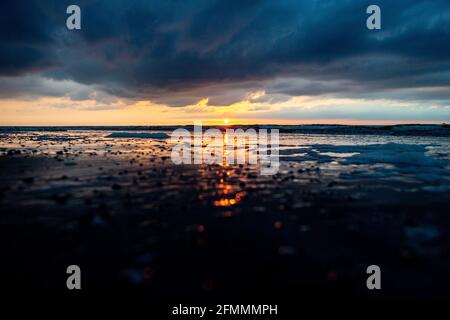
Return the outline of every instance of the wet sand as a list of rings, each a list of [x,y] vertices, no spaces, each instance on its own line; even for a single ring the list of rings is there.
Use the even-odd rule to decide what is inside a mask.
[[[104,131],[5,135],[1,136],[0,159],[1,176],[0,199],[0,249],[2,253],[2,274],[9,275],[1,286],[12,289],[27,287],[32,289],[51,288],[65,290],[66,266],[76,264],[82,268],[84,290],[105,290],[143,289],[149,297],[176,299],[194,298],[263,296],[278,298],[291,296],[350,297],[373,299],[438,298],[450,297],[450,210],[448,166],[442,162],[413,162],[401,167],[390,158],[384,164],[361,162],[361,155],[344,165],[331,158],[330,149],[321,142],[306,150],[301,161],[291,147],[280,153],[284,158],[279,173],[273,176],[260,176],[258,165],[173,165],[170,159],[170,141],[158,139],[106,139]],[[373,263],[382,267],[382,292],[369,292],[366,287],[366,267]],[[407,159],[417,159],[420,149]],[[314,152],[322,151],[323,155],[314,159]],[[365,159],[374,153],[370,149]],[[424,179],[416,173],[426,173]]]

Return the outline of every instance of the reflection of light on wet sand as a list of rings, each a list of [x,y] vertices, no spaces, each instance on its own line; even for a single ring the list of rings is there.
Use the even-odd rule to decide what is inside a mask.
[[[233,206],[240,202],[245,196],[245,191],[241,191],[234,194],[233,189],[233,184],[227,183],[223,177],[224,176],[228,177],[232,174],[232,170],[227,170],[219,171],[221,170],[217,171],[216,170],[216,174],[221,177],[219,180],[220,183],[217,186],[217,194],[222,197],[218,200],[215,200],[213,203],[215,207],[226,207]]]
[[[222,147],[223,152],[222,157],[223,161],[221,165],[221,166],[226,167],[228,167],[227,158],[228,152],[226,146],[228,142],[228,135],[226,131],[225,132],[223,136],[223,140]]]
[[[222,207],[233,206],[242,201],[246,194],[244,191],[242,191],[235,194],[234,197],[230,198],[222,198],[213,202],[214,206],[218,207]]]
[[[222,197],[221,199],[213,201],[213,205],[217,207],[226,207],[233,206],[237,204],[242,201],[246,194],[246,191],[239,191],[233,195],[233,185],[225,181],[225,179],[231,177],[234,170],[230,168],[229,164],[227,162],[227,156],[228,152],[226,147],[228,142],[228,135],[225,131],[223,138],[222,150],[223,154],[223,162],[219,165],[224,169],[216,171],[216,175],[221,178],[219,178],[219,184],[217,185],[217,189],[218,195]]]
[[[226,185],[223,189],[223,194],[225,194],[225,195],[230,193],[232,189],[232,186],[230,185]]]

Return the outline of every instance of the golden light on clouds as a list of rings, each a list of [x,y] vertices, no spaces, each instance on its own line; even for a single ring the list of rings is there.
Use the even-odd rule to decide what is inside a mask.
[[[265,90],[259,90],[261,91],[252,92],[248,93],[246,97],[246,100],[250,101],[252,100],[256,100],[265,96],[266,94]]]
[[[340,123],[344,124],[369,123],[377,123],[376,120],[365,121],[364,119],[343,119],[338,117],[322,118],[318,120],[310,115],[319,110],[323,112],[332,114],[337,109],[345,111],[357,112],[364,109],[381,110],[379,106],[384,106],[384,110],[399,111],[420,107],[408,102],[385,100],[372,100],[322,97],[318,96],[296,96],[280,102],[262,101],[257,100],[262,97],[268,98],[264,91],[249,92],[243,100],[227,105],[210,105],[208,97],[201,99],[195,104],[181,107],[172,107],[147,101],[133,101],[122,99],[117,99],[103,103],[94,99],[77,101],[66,97],[48,97],[31,100],[0,100],[0,125],[114,125],[169,125],[192,124],[194,120],[200,120],[206,125],[230,124],[233,118],[233,124],[294,124],[321,123]],[[383,120],[378,123],[390,123],[390,121]],[[391,123],[401,123],[401,120],[396,120]]]

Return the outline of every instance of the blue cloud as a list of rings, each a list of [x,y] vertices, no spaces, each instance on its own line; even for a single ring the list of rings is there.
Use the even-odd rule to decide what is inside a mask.
[[[128,97],[144,97],[163,100],[168,93],[199,91],[202,87],[213,84],[228,90],[235,84],[238,89],[243,82],[260,83],[282,78],[299,78],[303,85],[268,88],[278,94],[339,94],[343,96],[382,96],[397,88],[397,97],[404,99],[433,99],[433,91],[442,99],[442,90],[430,90],[423,96],[413,92],[416,88],[450,87],[450,2],[446,0],[424,1],[401,0],[395,1],[380,0],[376,2],[382,9],[382,31],[369,31],[365,26],[367,15],[365,10],[373,1],[289,0],[207,0],[121,1],[117,0],[75,1],[82,8],[82,31],[65,30],[65,8],[74,1],[42,0],[7,0],[1,2],[0,9],[5,17],[0,23],[0,76],[20,77],[26,74],[35,74],[46,78],[71,80],[84,84],[100,87],[112,94]],[[195,93],[186,98],[191,102],[199,97]]]

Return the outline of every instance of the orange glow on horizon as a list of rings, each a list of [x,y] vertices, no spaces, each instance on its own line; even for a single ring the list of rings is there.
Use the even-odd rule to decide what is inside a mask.
[[[130,103],[119,99],[107,105],[99,105],[95,100],[73,101],[66,97],[61,98],[47,97],[33,100],[22,100],[6,99],[0,100],[0,126],[122,126],[183,125],[193,125],[194,121],[202,121],[204,126],[237,125],[287,125],[320,124],[365,125],[386,125],[412,123],[433,123],[440,124],[446,121],[438,120],[381,120],[359,119],[335,119],[331,118],[313,119],[301,119],[301,114],[295,119],[287,119],[281,116],[276,117],[272,110],[259,110],[257,106],[245,101],[240,102],[230,106],[210,106],[205,103],[196,105],[176,108],[152,103],[148,101],[141,101]],[[272,105],[273,110],[283,110],[284,105]]]

